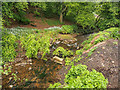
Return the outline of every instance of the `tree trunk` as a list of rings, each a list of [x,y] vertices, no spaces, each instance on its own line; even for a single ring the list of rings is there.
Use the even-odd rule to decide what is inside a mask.
[[[60,17],[60,23],[63,23],[63,14],[61,12]]]
[[[67,8],[67,6],[61,11],[60,16],[60,23],[63,23],[63,14]]]

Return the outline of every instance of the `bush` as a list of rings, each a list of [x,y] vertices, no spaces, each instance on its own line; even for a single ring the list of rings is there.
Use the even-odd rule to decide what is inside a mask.
[[[107,88],[108,80],[106,79],[105,78],[102,73],[98,72],[97,71],[93,69],[91,72],[87,70],[87,66],[85,65],[80,64],[76,66],[72,66],[72,67],[68,72],[65,77],[64,82],[65,80],[65,84],[61,85],[60,83],[56,84],[56,82],[53,86],[51,83],[49,88],[61,88],[59,87],[66,88]]]

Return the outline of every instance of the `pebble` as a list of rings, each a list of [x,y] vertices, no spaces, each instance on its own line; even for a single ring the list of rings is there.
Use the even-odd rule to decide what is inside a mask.
[[[12,85],[8,86],[11,88],[14,86]]]
[[[61,41],[56,41],[56,44],[59,44],[60,42]]]
[[[13,78],[11,77],[8,79],[11,80]]]
[[[114,63],[114,61],[111,62]]]
[[[93,61],[91,57],[89,60],[92,61]]]
[[[104,66],[104,64],[102,63],[103,68]]]
[[[102,49],[105,49],[105,47],[102,47]]]
[[[30,70],[33,68],[29,67],[29,71]]]
[[[31,62],[33,61],[30,59],[26,61]]]

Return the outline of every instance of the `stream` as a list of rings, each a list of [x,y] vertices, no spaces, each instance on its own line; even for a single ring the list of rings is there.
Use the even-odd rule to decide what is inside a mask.
[[[49,86],[49,84],[53,84],[59,81],[60,81],[60,77],[57,74],[62,67],[63,66],[59,64],[52,61],[51,62],[51,58],[53,58],[52,52],[58,47],[62,47],[66,49],[71,50],[74,52],[75,52],[75,51],[80,49],[80,44],[85,40],[86,40],[89,35],[83,35],[85,36],[78,35],[76,36],[74,41],[71,40],[67,41],[66,39],[62,40],[58,40],[52,45],[50,50],[51,50],[49,57],[48,55],[48,60],[46,61],[44,61],[40,59],[29,59],[23,58],[25,57],[21,55],[15,58],[17,59],[13,62],[9,63],[10,66],[12,66],[11,73],[8,75],[3,74],[2,77],[2,87],[5,88],[16,88],[20,87],[25,88],[48,88]],[[17,74],[15,75],[17,76],[13,77],[12,73]]]

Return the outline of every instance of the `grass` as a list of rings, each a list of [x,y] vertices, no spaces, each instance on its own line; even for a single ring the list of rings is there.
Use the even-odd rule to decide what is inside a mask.
[[[47,24],[51,26],[56,25],[61,25],[65,23],[61,23],[59,20],[55,20],[47,19],[45,20]]]

